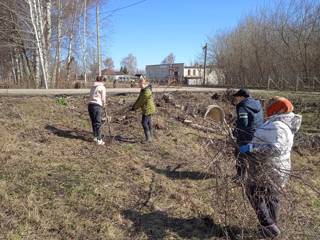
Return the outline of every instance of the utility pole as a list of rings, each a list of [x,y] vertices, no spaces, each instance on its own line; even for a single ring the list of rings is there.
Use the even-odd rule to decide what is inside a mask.
[[[84,72],[84,81],[86,84],[87,78],[87,72],[86,67],[87,69],[86,62],[86,34],[87,28],[86,30],[87,20],[87,0],[84,0],[84,11],[83,28],[83,56]]]
[[[98,62],[98,76],[101,76],[101,57],[100,40],[100,36],[99,21],[100,21],[99,18],[100,13],[99,6],[99,2],[97,2],[96,7],[96,23],[97,39],[97,47],[98,57],[97,55],[98,59],[97,58]]]
[[[207,84],[206,83],[206,68],[207,54],[207,42],[203,48],[204,52],[204,75],[203,73],[204,78],[203,81],[203,85]]]

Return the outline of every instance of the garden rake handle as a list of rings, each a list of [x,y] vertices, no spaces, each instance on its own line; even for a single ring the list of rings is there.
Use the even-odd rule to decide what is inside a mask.
[[[111,125],[111,116],[110,118],[107,114],[107,112],[104,108],[104,115],[105,121],[108,125],[108,127],[109,137],[112,138]]]

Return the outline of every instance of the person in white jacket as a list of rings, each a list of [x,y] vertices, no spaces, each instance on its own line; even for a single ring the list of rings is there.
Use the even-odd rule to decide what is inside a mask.
[[[267,108],[267,120],[261,127],[257,128],[251,143],[239,147],[241,153],[248,153],[247,161],[248,167],[246,184],[246,193],[250,202],[256,213],[260,224],[259,232],[264,237],[275,237],[279,235],[280,231],[278,227],[280,196],[289,178],[291,170],[291,162],[290,155],[293,144],[294,136],[301,126],[302,116],[293,113],[293,105],[288,99],[281,97],[275,97],[269,101]]]
[[[91,89],[90,94],[88,106],[88,110],[92,126],[94,138],[92,139],[99,145],[104,145],[105,143],[102,139],[101,130],[102,120],[102,111],[106,104],[106,89],[104,85],[104,81],[103,77],[99,76],[98,76]]]

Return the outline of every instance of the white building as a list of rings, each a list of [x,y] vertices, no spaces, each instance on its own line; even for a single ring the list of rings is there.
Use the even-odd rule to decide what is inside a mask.
[[[147,65],[146,68],[146,77],[153,82],[157,82],[161,84],[167,84],[170,82],[175,81],[176,83],[180,83],[190,85],[204,85],[203,77],[204,77],[203,73],[204,71],[203,66],[197,65],[199,66],[186,66],[182,63],[178,63],[176,64],[169,64]],[[205,85],[219,85],[219,77],[221,78],[216,69],[209,65],[206,69],[206,78]]]
[[[203,66],[199,66],[185,66],[184,69],[184,77],[187,85],[203,85],[204,83],[203,79],[204,77],[204,71]],[[219,84],[219,80],[217,72],[218,71],[210,66],[209,65],[206,69],[206,79],[205,84],[208,85],[217,85]]]
[[[108,80],[108,81],[112,81],[127,82],[134,80],[134,81],[138,79],[138,77],[123,73],[124,72],[110,70],[106,69],[105,69],[101,71],[102,76]]]

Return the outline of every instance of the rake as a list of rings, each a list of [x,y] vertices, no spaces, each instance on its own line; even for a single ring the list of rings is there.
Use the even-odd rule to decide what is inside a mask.
[[[102,118],[102,127],[103,129],[106,124],[108,125],[108,131],[109,137],[111,140],[112,141],[113,139],[111,127],[111,117],[107,115],[107,113],[105,109],[104,110],[104,116]]]

